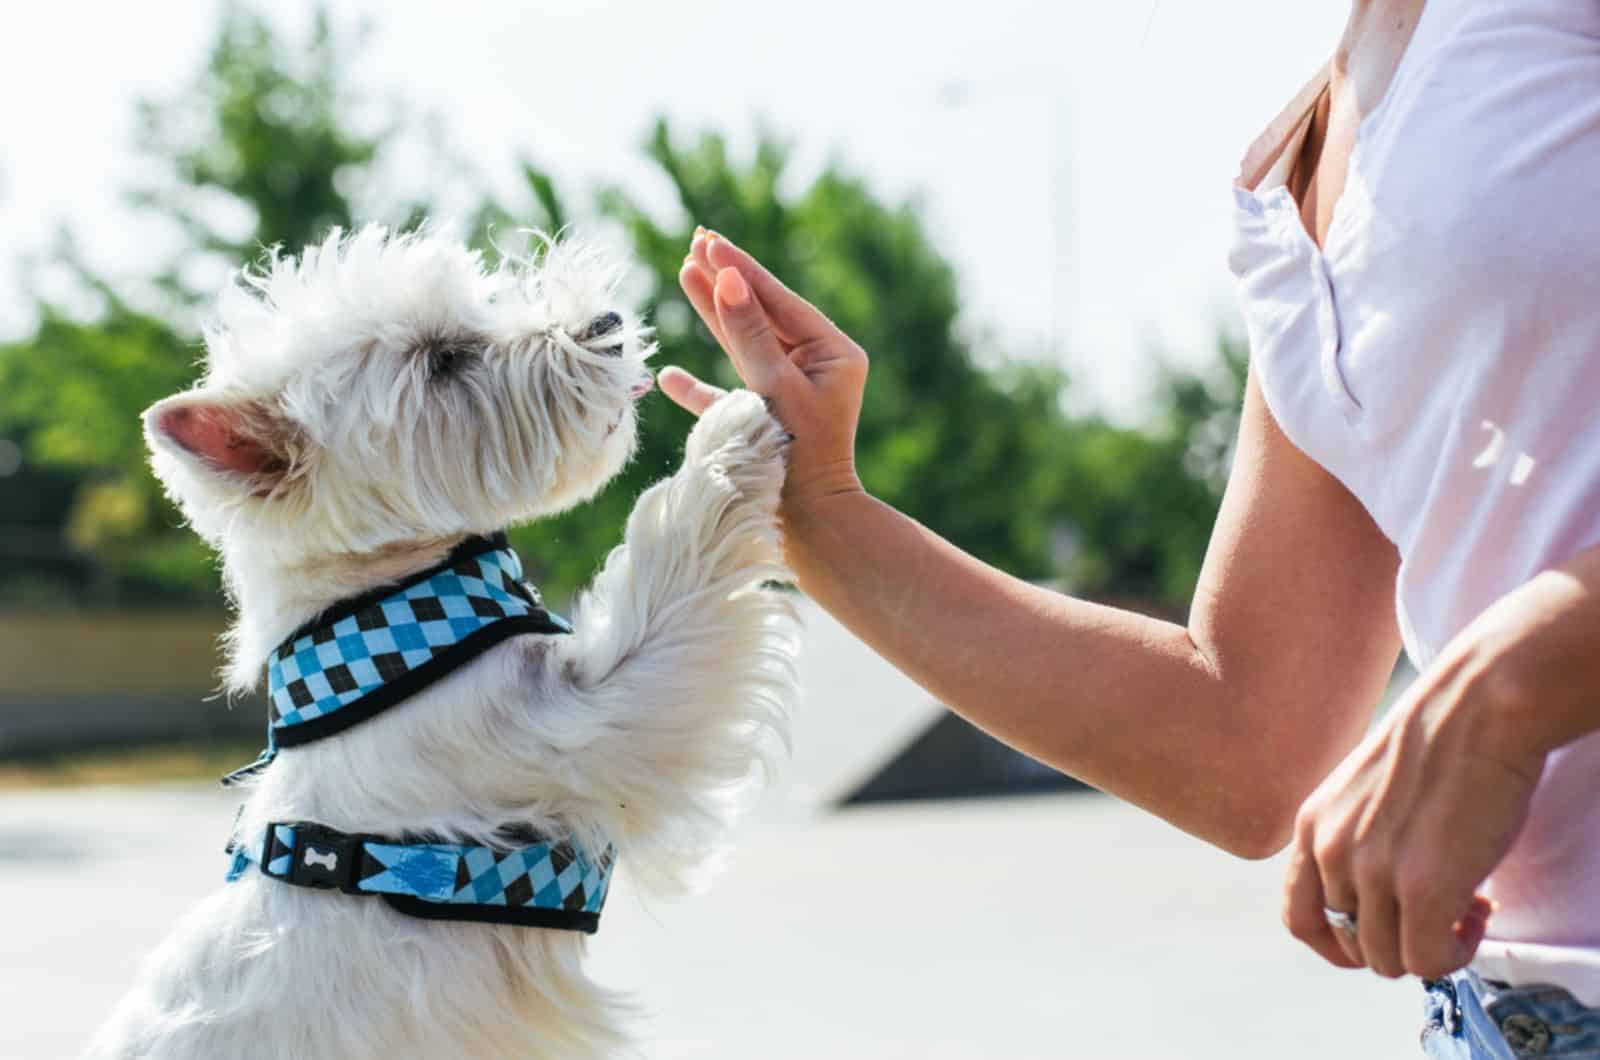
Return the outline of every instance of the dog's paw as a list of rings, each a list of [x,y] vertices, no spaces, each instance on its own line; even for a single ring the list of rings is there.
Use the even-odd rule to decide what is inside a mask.
[[[750,390],[737,390],[724,395],[705,412],[690,435],[686,446],[685,466],[714,466],[736,479],[773,474],[780,485],[791,436],[771,412],[764,398]]]

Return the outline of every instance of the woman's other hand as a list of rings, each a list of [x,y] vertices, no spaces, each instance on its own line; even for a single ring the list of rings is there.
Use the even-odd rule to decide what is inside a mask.
[[[783,504],[789,514],[816,499],[861,489],[855,470],[854,445],[868,368],[866,353],[812,305],[791,291],[750,255],[716,234],[698,228],[678,278],[686,296],[729,357],[746,386],[769,399],[777,416],[794,436]],[[699,416],[722,392],[675,366],[664,369],[658,377],[662,390],[679,405]]]
[[[1373,734],[1324,781],[1304,805],[1298,817],[1285,891],[1284,921],[1290,932],[1336,966],[1363,967],[1389,978],[1410,974],[1435,979],[1468,964],[1484,936],[1492,907],[1476,889],[1504,857],[1523,824],[1538,775],[1536,764],[1502,759],[1484,743],[1490,732],[1478,726],[1449,677],[1434,686],[1406,696]],[[1355,916],[1355,931],[1349,934],[1328,924],[1325,908]]]
[[[1383,976],[1439,977],[1469,964],[1485,934],[1493,906],[1477,889],[1503,859],[1522,830],[1547,754],[1600,725],[1600,657],[1593,648],[1600,624],[1600,549],[1594,549],[1561,570],[1545,572],[1499,600],[1450,643],[1377,727],[1311,795],[1298,816],[1285,893],[1284,919],[1291,932],[1332,963],[1348,967],[1366,966]],[[1325,921],[1324,907],[1356,916],[1355,934],[1337,931]]]

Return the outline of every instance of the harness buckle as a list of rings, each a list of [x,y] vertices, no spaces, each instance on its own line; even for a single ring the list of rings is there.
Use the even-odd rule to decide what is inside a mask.
[[[287,880],[294,885],[317,889],[337,890],[351,895],[361,895],[358,884],[363,852],[364,839],[315,824],[296,823],[295,828],[295,848],[292,854]]]

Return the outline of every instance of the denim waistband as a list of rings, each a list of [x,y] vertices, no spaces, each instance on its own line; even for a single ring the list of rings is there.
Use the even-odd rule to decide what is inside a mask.
[[[1465,969],[1447,978],[1426,982],[1422,1043],[1427,1056],[1442,1060],[1600,1060],[1600,1009],[1585,1006],[1563,988],[1536,984],[1514,987],[1497,981],[1481,979],[1476,973]]]

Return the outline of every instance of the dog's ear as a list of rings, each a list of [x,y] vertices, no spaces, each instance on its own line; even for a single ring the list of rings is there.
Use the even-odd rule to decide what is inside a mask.
[[[212,473],[223,475],[248,484],[254,493],[268,493],[286,476],[292,464],[294,431],[290,422],[268,403],[257,400],[230,400],[193,392],[168,398],[151,407],[144,415],[146,435],[152,448],[163,448]]]

